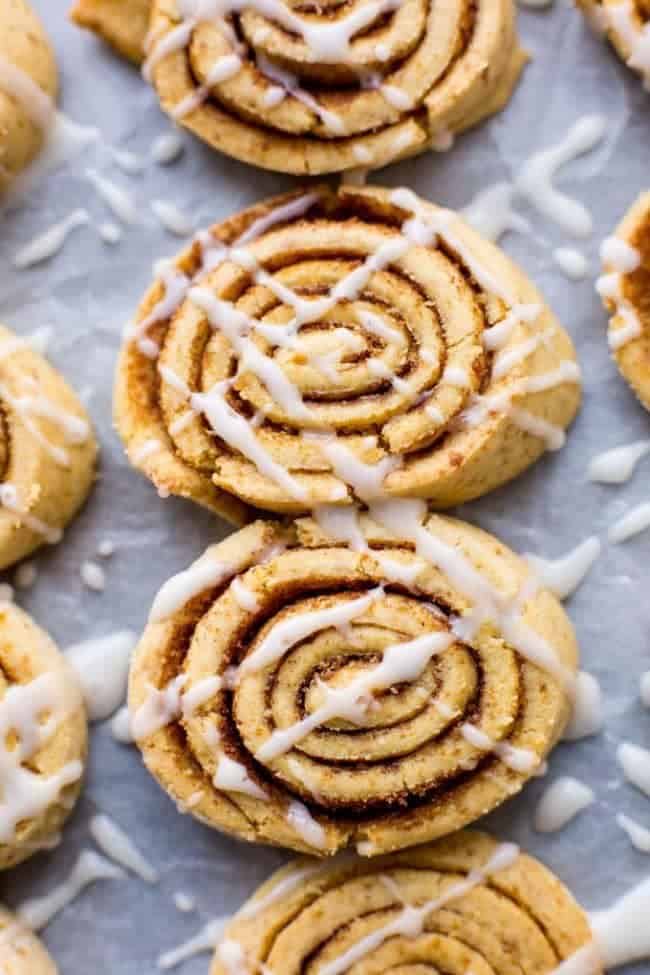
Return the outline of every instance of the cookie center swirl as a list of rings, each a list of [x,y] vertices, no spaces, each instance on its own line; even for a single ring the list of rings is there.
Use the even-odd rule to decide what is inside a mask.
[[[450,617],[424,598],[387,591],[380,586],[369,590],[314,593],[317,576],[305,578],[308,595],[296,594],[279,609],[273,608],[277,593],[268,592],[270,616],[260,601],[259,571],[239,580],[236,599],[254,592],[265,623],[245,638],[244,654],[233,645],[224,651],[225,658],[240,661],[227,680],[230,699],[215,725],[203,714],[187,717],[190,740],[198,734],[200,761],[204,761],[203,743],[211,738],[216,727],[221,743],[235,742],[240,763],[243,751],[265,780],[317,808],[343,812],[389,810],[444,789],[482,765],[488,754],[510,739],[525,698],[515,653],[499,641],[480,637],[472,647],[453,636]],[[513,748],[501,759],[514,767],[520,762],[536,765],[536,755]],[[197,652],[205,635],[197,628]]]

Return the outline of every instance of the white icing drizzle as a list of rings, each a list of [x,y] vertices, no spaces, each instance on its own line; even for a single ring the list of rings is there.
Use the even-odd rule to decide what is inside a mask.
[[[650,751],[636,744],[625,742],[617,748],[617,760],[622,769],[626,779],[638,789],[650,797]]]
[[[127,706],[122,706],[114,715],[111,722],[111,733],[114,739],[122,744],[131,744],[133,741],[130,724],[131,724],[129,710]]]
[[[465,721],[459,729],[462,736],[467,743],[481,751],[489,752],[495,754],[503,764],[512,770],[521,773],[531,773],[539,764],[539,758],[536,753],[528,749],[524,749],[513,746],[506,742],[496,741],[475,725]]]
[[[245,585],[238,576],[233,578],[230,588],[230,591],[240,607],[248,612],[256,612],[259,607],[259,602],[256,594]]]
[[[642,440],[611,449],[599,454],[591,460],[588,470],[588,476],[591,481],[608,484],[621,484],[626,482],[630,479],[638,464],[650,451],[650,440]]]
[[[54,673],[45,673],[26,684],[11,684],[0,700],[0,843],[10,843],[14,837],[16,826],[23,821],[40,815],[57,800],[65,787],[78,781],[83,771],[82,763],[75,760],[67,763],[57,772],[47,775],[32,770],[29,763],[50,741],[68,714],[71,705],[64,682]]]
[[[591,788],[573,777],[566,776],[557,779],[549,786],[543,794],[536,809],[534,823],[537,832],[548,833],[559,831],[570,822],[582,811],[594,802],[595,796]]]
[[[80,576],[83,583],[88,589],[97,592],[103,592],[106,585],[106,577],[104,569],[96,563],[87,559],[80,565]]]
[[[559,225],[565,232],[580,237],[586,237],[592,232],[593,224],[591,216],[583,204],[560,191],[553,185],[553,179],[562,166],[592,149],[601,142],[608,124],[603,115],[582,116],[570,129],[562,142],[533,156],[524,163],[516,179],[516,187],[539,212]]]
[[[499,241],[504,234],[510,231],[525,232],[530,228],[528,222],[514,210],[514,203],[516,192],[514,185],[508,182],[500,182],[480,191],[461,212],[466,221],[484,237],[495,242]]]
[[[287,814],[287,821],[308,846],[318,850],[324,850],[326,846],[326,833],[323,827],[317,822],[303,803],[294,800],[290,802]]]
[[[170,201],[157,199],[152,201],[150,205],[152,211],[160,222],[164,229],[177,236],[184,237],[188,236],[193,232],[194,226],[193,220],[174,203]]]
[[[107,720],[125,700],[131,654],[136,642],[136,636],[132,631],[124,630],[103,637],[91,639],[70,647],[65,655],[75,672],[83,693],[89,717],[93,721]]]
[[[75,229],[89,224],[89,213],[84,209],[76,209],[67,216],[34,238],[14,255],[12,263],[16,269],[26,269],[50,259],[60,251],[71,232]]]
[[[17,517],[19,521],[31,531],[40,536],[49,544],[57,544],[63,536],[63,531],[59,527],[51,526],[23,509],[17,497],[17,491],[14,485],[4,481],[0,486],[0,504]]]
[[[150,152],[152,160],[160,165],[168,165],[173,163],[179,159],[184,149],[184,143],[180,132],[173,128],[172,130],[157,137],[152,144]]]
[[[361,597],[348,601],[338,603],[332,607],[294,615],[276,623],[251,655],[246,657],[238,669],[240,675],[256,671],[278,661],[294,646],[312,635],[330,627],[342,627],[364,613],[378,600],[384,596],[383,587],[377,587]]]
[[[222,687],[222,679],[217,676],[206,677],[186,692],[182,692],[186,681],[186,675],[182,674],[172,680],[162,689],[150,686],[144,702],[131,717],[131,734],[136,741],[149,736],[182,716],[189,717]]]
[[[581,671],[577,675],[574,689],[572,715],[562,737],[563,741],[577,741],[597,734],[602,730],[604,723],[604,710],[602,692],[600,685],[594,675]]]
[[[196,935],[185,942],[159,956],[157,964],[159,969],[166,970],[176,967],[185,961],[200,954],[211,952],[217,947],[229,918],[224,917],[214,919],[205,924]]]
[[[643,706],[650,709],[650,669],[642,675],[640,679],[640,695]]]
[[[596,942],[602,954],[602,959],[606,968],[616,967],[650,957],[650,930],[648,924],[650,913],[650,877],[646,879],[620,898],[608,909],[590,914],[590,920]]]
[[[111,818],[104,814],[96,814],[91,818],[89,826],[91,835],[103,853],[120,866],[139,877],[149,884],[155,884],[158,880],[158,873],[144,857],[121,827]]]
[[[113,147],[110,151],[113,160],[118,166],[122,170],[129,175],[137,175],[145,169],[146,163],[144,159],[133,151],[126,149],[120,149]]]
[[[251,556],[242,554],[239,559],[226,564],[216,558],[217,545],[208,548],[203,555],[187,569],[170,578],[161,588],[155,598],[149,616],[149,622],[161,622],[173,615],[193,598],[208,589],[216,587],[237,576],[248,563],[252,564],[264,562],[268,558],[282,551],[282,546],[263,546]]]
[[[48,894],[25,901],[19,908],[18,915],[24,923],[37,932],[49,924],[52,919],[79,896],[86,887],[101,879],[120,879],[124,877],[123,871],[95,852],[87,849],[81,852],[76,863],[65,880],[53,888]]]
[[[440,896],[432,899],[417,907],[405,904],[402,910],[395,918],[359,940],[333,960],[320,966],[318,975],[342,975],[389,939],[398,936],[414,938],[422,934],[428,916],[467,894],[478,886],[484,883],[494,874],[511,867],[519,857],[519,848],[513,844],[501,844],[483,867],[470,871],[464,878],[449,885]]]
[[[159,439],[151,438],[145,441],[132,451],[132,458],[134,463],[138,464],[142,463],[150,457],[158,453],[164,449],[164,444]]]
[[[116,224],[109,221],[101,223],[97,228],[100,238],[106,243],[113,245],[118,244],[122,239],[123,233],[120,227]]]
[[[617,814],[616,819],[617,825],[626,833],[632,844],[639,852],[646,853],[650,853],[650,829],[644,827],[631,818],[624,814]]]
[[[256,897],[245,904],[236,916],[243,919],[256,917],[277,901],[293,891],[305,881],[319,875],[329,868],[329,864],[320,863],[313,866],[302,867],[294,869],[275,884],[269,892],[261,897]],[[339,858],[335,861],[340,863],[344,856]]]
[[[539,578],[542,584],[562,600],[566,599],[574,593],[584,580],[587,574],[601,554],[602,547],[598,537],[591,536],[577,546],[564,556],[555,560],[548,560],[528,553],[525,557]]]
[[[181,890],[174,892],[173,899],[174,905],[179,912],[184,913],[188,913],[193,912],[196,908],[196,903],[194,897],[186,892]]]
[[[632,508],[623,516],[609,527],[608,536],[611,543],[620,543],[629,539],[650,527],[650,502],[644,502]]]
[[[266,801],[268,797],[264,790],[252,779],[244,765],[224,754],[219,754],[217,768],[212,780],[213,784],[217,790],[240,793],[255,799]]]
[[[131,225],[138,222],[138,211],[135,203],[130,193],[92,168],[87,168],[85,172],[86,177],[102,200],[108,207],[117,219],[125,225]]]
[[[589,261],[581,252],[573,248],[561,247],[553,250],[553,258],[555,262],[568,279],[576,281],[584,279],[589,273]]]
[[[603,241],[600,251],[601,260],[608,269],[596,282],[596,289],[601,297],[612,302],[615,309],[615,316],[621,319],[622,324],[618,323],[615,329],[610,328],[608,336],[609,349],[615,352],[642,334],[642,326],[634,307],[622,294],[622,280],[625,275],[633,272],[640,264],[641,254],[622,239],[612,236]]]

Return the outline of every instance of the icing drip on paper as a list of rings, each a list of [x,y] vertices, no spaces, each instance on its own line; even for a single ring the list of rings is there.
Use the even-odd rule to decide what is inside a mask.
[[[101,721],[107,719],[118,709],[125,699],[131,654],[136,642],[136,635],[131,631],[126,630],[116,632],[107,636],[88,640],[71,647],[64,654],[75,672],[83,693],[89,717],[92,721]]]
[[[549,589],[562,600],[566,599],[573,594],[581,584],[601,553],[602,547],[598,537],[592,536],[577,546],[566,555],[556,560],[547,560],[529,553],[525,557],[530,564],[544,586]]]
[[[131,744],[133,741],[130,725],[130,715],[127,705],[117,711],[113,717],[111,723],[111,733],[114,739],[122,744]]]
[[[13,257],[13,266],[18,269],[26,269],[50,259],[58,253],[64,245],[67,238],[73,230],[89,223],[89,213],[84,209],[76,209],[63,219],[22,247]]]
[[[561,777],[553,782],[544,793],[537,807],[535,814],[535,828],[538,832],[549,833],[559,831],[570,822],[582,811],[594,802],[595,796],[592,789],[576,779],[571,777]]]
[[[85,172],[86,177],[100,197],[119,221],[127,226],[138,222],[138,210],[130,192],[100,174],[94,168],[87,168]]]
[[[617,825],[626,833],[632,844],[639,852],[646,853],[650,853],[650,830],[644,827],[629,817],[623,814],[618,814],[616,818]]]
[[[624,542],[650,527],[650,502],[644,502],[632,508],[622,517],[609,527],[608,536],[610,542],[617,543]]]
[[[589,274],[589,262],[585,256],[579,251],[575,249],[562,247],[554,250],[553,255],[553,259],[558,266],[569,279],[575,281],[584,279]]]
[[[173,163],[179,159],[184,149],[184,144],[180,132],[174,129],[157,137],[154,141],[151,147],[150,154],[153,161],[160,165],[168,165]]]
[[[650,750],[628,742],[623,742],[617,750],[617,759],[627,780],[638,789],[650,797]]]
[[[188,236],[193,232],[194,226],[194,221],[174,203],[166,200],[153,200],[150,205],[152,211],[165,230],[179,237],[184,237]]]
[[[516,194],[516,190],[513,184],[506,182],[500,182],[479,192],[460,213],[468,223],[484,237],[495,242],[499,241],[504,234],[510,231],[525,232],[529,229],[529,223],[515,211],[513,206]]]
[[[582,116],[571,128],[562,142],[533,156],[524,163],[516,179],[516,185],[519,191],[540,213],[556,223],[566,232],[578,237],[586,237],[592,232],[593,226],[592,218],[583,204],[557,189],[552,181],[561,167],[592,149],[602,141],[607,128],[607,121],[603,115]]]
[[[83,850],[74,866],[65,880],[54,887],[48,894],[25,901],[18,909],[18,915],[22,921],[35,931],[39,931],[48,925],[52,919],[76,899],[86,887],[102,879],[120,879],[124,877],[123,871],[92,850]]]
[[[608,484],[621,484],[627,482],[633,474],[638,464],[650,451],[650,440],[644,440],[608,450],[594,457],[590,463],[588,470],[588,476],[591,481]]]
[[[577,741],[597,734],[602,730],[604,723],[604,708],[601,688],[596,678],[592,675],[581,670],[577,676],[574,690],[572,716],[562,736],[563,741]]]
[[[159,969],[166,970],[176,967],[185,961],[200,954],[211,952],[217,947],[229,918],[224,917],[211,920],[201,928],[199,932],[187,941],[159,956],[157,964]]]
[[[139,877],[149,884],[155,884],[158,880],[157,872],[135,846],[127,834],[109,816],[102,814],[97,814],[91,819],[89,827],[91,835],[103,853],[120,866]]]

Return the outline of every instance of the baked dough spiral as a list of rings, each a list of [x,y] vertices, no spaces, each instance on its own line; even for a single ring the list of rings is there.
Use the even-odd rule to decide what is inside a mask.
[[[0,970],[5,975],[57,975],[57,968],[40,940],[37,936],[0,904]]]
[[[141,63],[143,56],[151,9],[151,0],[76,0],[70,14],[71,19],[79,26],[94,31],[124,57],[136,63]]]
[[[86,714],[79,689],[63,657],[47,634],[36,625],[27,614],[12,604],[3,602],[0,606],[0,870],[12,867],[55,841],[80,791],[87,741]]]
[[[586,15],[597,32],[606,35],[621,59],[625,64],[640,75],[646,87],[650,87],[650,0],[577,0],[578,5]]]
[[[76,396],[60,375],[31,344],[0,325],[0,401],[2,408],[0,420],[0,568],[5,568],[33,551],[40,545],[59,541],[63,529],[85,500],[94,479],[97,448],[88,416]]]
[[[189,497],[240,523],[252,509],[299,514],[321,503],[351,503],[346,476],[336,475],[331,456],[332,438],[383,476],[383,488],[389,496],[423,497],[444,508],[479,496],[515,477],[549,448],[560,447],[580,400],[579,374],[572,343],[529,280],[497,249],[474,233],[453,213],[424,202],[409,191],[346,187],[292,193],[257,205],[197,236],[191,247],[160,269],[160,278],[148,292],[127,335],[117,372],[114,415],[132,463],[153,481],[161,493]]]
[[[154,84],[164,110],[215,149],[266,169],[303,175],[336,172],[358,167],[375,169],[428,148],[448,148],[454,135],[501,109],[509,99],[525,61],[516,32],[513,0],[456,0],[445,5],[417,0],[377,0],[344,4],[329,0],[323,5],[303,5],[276,0],[223,1],[219,0],[153,0],[145,75]]]
[[[41,148],[58,87],[58,78],[54,54],[40,21],[26,0],[0,0],[0,124],[0,193],[6,189],[15,178],[33,159]]]
[[[597,287],[607,309],[611,314],[608,332],[609,345],[621,373],[646,409],[650,409],[650,191],[641,195],[626,215],[613,236],[604,241],[601,250],[604,274],[598,280]]]
[[[313,519],[297,519],[289,526],[258,520],[208,550],[192,567],[169,581],[158,594],[132,664],[129,699],[133,735],[152,774],[179,805],[212,826],[243,838],[325,855],[352,844],[365,856],[422,843],[465,826],[518,792],[539,767],[565,727],[578,654],[571,626],[557,599],[534,583],[526,564],[493,537],[468,524],[419,510],[417,503],[398,512],[405,529],[388,532],[365,514],[358,517],[356,549],[339,542]]]
[[[278,871],[250,899],[227,927],[211,968],[211,975],[263,971],[271,975],[294,975],[313,971],[323,975],[345,975],[360,972],[376,975],[419,975],[442,972],[452,975],[508,975],[519,971],[528,975],[547,975],[590,943],[592,935],[586,915],[557,878],[539,862],[510,844],[499,844],[486,834],[467,830],[440,842],[368,862],[349,859],[322,865],[301,859]],[[596,975],[603,970],[597,963],[588,970]]]

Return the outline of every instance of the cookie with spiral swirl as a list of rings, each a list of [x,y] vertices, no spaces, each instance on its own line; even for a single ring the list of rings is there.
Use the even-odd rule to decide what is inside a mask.
[[[29,340],[21,338],[0,324],[0,568],[6,568],[44,544],[54,544],[61,539],[64,528],[86,499],[94,480],[97,446],[87,413],[72,390]]]
[[[314,861],[298,860],[276,872],[243,906],[226,929],[211,968],[211,975],[245,975],[262,970],[267,975],[294,975],[310,969],[324,975],[411,973],[445,972],[451,975],[500,975],[522,971],[529,975],[548,975],[566,961],[590,949],[592,937],[588,918],[559,880],[539,862],[509,843],[498,843],[484,832],[464,831],[441,842],[367,862],[344,857],[330,864],[314,865]],[[594,949],[590,975],[603,972]]]
[[[640,196],[621,222],[614,235],[605,240],[601,248],[603,275],[598,279],[597,288],[610,315],[608,338],[610,348],[621,373],[645,407],[650,410],[650,191]]]
[[[243,838],[326,856],[350,844],[366,857],[417,844],[452,832],[482,816],[519,791],[540,766],[566,725],[578,653],[571,625],[557,600],[530,576],[527,565],[493,537],[466,523],[430,514],[417,502],[401,502],[393,520],[384,508],[354,515],[353,546],[337,540],[342,524],[326,510],[288,525],[258,520],[210,549],[192,566],[162,586],[132,664],[129,699],[132,731],[148,768],[177,804],[211,826]]]
[[[323,503],[351,504],[349,480],[339,462],[342,449],[376,472],[376,484],[390,497],[418,496],[444,508],[477,497],[515,477],[549,448],[559,448],[580,401],[579,372],[572,343],[532,284],[499,250],[468,228],[455,213],[424,202],[407,190],[345,187],[299,191],[258,204],[201,234],[175,261],[165,263],[128,330],[117,372],[114,414],[131,462],[154,482],[161,493],[188,497],[240,523],[255,510],[302,514]]]
[[[623,62],[640,76],[646,88],[650,87],[650,0],[575,0],[597,32],[606,35]]]
[[[86,714],[78,686],[64,658],[47,634],[35,624],[27,614],[12,604],[0,604],[0,870],[14,866],[39,851],[58,841],[58,835],[79,793],[86,754],[87,736]]]
[[[53,101],[58,91],[58,78],[54,53],[40,21],[30,5],[24,0],[0,0],[0,100],[0,192],[6,189],[20,172],[30,163],[40,150],[53,113]]]
[[[5,975],[57,975],[58,970],[42,943],[35,934],[0,904],[0,970]]]
[[[526,59],[518,43],[513,0],[482,0],[477,4],[456,0],[448,5],[429,4],[420,0],[381,0],[340,4],[334,0],[318,5],[299,5],[278,0],[209,0],[152,0],[145,77],[154,84],[164,111],[218,151],[267,169],[297,174],[323,174],[361,167],[374,169],[431,148],[449,148],[455,135],[501,109],[510,98]],[[81,0],[80,8],[90,11],[85,21],[106,24],[118,16],[104,0]],[[127,4],[121,21],[127,29]]]

